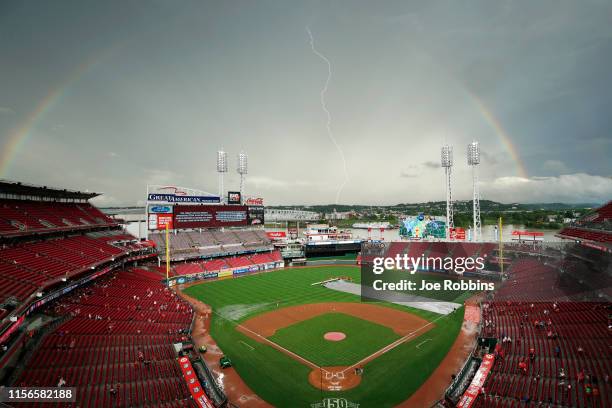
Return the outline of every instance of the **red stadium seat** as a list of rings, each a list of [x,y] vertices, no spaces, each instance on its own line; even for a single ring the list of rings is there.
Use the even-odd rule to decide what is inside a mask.
[[[162,285],[156,277],[146,270],[135,269],[116,273],[99,281],[97,286],[81,290],[56,303],[52,313],[71,317],[45,337],[16,382],[28,386],[56,386],[59,378],[63,378],[68,386],[77,386],[79,405],[87,407],[136,406],[153,406],[162,407],[170,404],[189,405],[189,392],[183,380],[172,346],[182,335],[178,331],[189,327],[193,314],[191,307]],[[112,387],[118,391],[113,395],[109,392]]]
[[[49,201],[34,201],[1,199],[0,204],[0,235],[26,235],[38,232],[47,232],[59,230],[72,230],[86,228],[90,228],[94,226],[117,226],[116,222],[88,203],[69,203]]]

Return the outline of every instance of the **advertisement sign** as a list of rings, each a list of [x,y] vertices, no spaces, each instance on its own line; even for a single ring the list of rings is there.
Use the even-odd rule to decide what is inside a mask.
[[[245,225],[247,220],[247,209],[241,205],[239,210],[237,207],[230,209],[226,207],[223,209],[216,210],[215,221],[223,225],[233,224],[240,225]]]
[[[241,203],[241,194],[240,192],[236,192],[228,191],[228,198],[227,203],[230,205],[240,205]]]
[[[475,375],[471,383],[457,404],[457,407],[464,408],[468,408],[473,405],[485,382],[493,366],[494,360],[494,355],[490,354],[485,354],[480,366]]]
[[[459,227],[455,229],[456,233],[456,239],[461,240],[465,240],[466,238],[466,232],[464,228]]]
[[[214,406],[212,402],[208,399],[193,367],[190,361],[187,357],[180,357],[179,362],[185,383],[191,394],[196,405],[201,408],[213,408]]]
[[[251,197],[247,199],[245,204],[247,205],[258,206],[262,206],[264,205],[263,200],[263,198],[255,198]]]
[[[264,225],[264,215],[265,211],[263,206],[248,206],[248,215],[247,220],[248,225]]]
[[[513,230],[512,233],[513,236],[521,236],[526,235],[524,236],[543,237],[545,233],[541,232],[533,232],[527,231]]]
[[[156,230],[157,228],[157,214],[149,214],[148,217],[148,229],[151,230]]]
[[[0,343],[4,343],[10,336],[12,334],[20,327],[23,322],[25,318],[25,316],[20,316],[2,335],[0,338]]]
[[[219,196],[203,191],[189,188],[164,185],[147,185],[147,201],[151,203],[148,207],[148,213],[172,213],[172,206],[166,204],[183,203],[206,204],[218,204],[222,202]],[[160,203],[158,204],[151,204],[153,203]]]
[[[156,213],[171,214],[172,212],[172,208],[174,208],[170,205],[149,205],[148,209],[148,213]]]
[[[162,202],[169,203],[220,203],[220,197],[216,196],[193,196],[169,194],[163,194],[150,193],[148,196],[148,201]]]
[[[452,239],[461,240],[465,240],[466,238],[466,232],[464,228],[460,227],[455,227],[457,228],[450,228],[449,231],[449,238]]]
[[[166,229],[167,225],[169,229],[173,229],[173,216],[170,214],[157,214],[157,225],[158,229]]]
[[[174,218],[173,225],[175,229],[198,228],[215,228],[222,227],[243,226],[247,225],[247,206],[201,206],[177,205],[174,209]]]
[[[284,231],[273,231],[269,232],[266,232],[267,237],[272,240],[285,239],[286,237],[286,232]]]
[[[169,229],[173,229],[173,214],[162,214],[150,213],[148,216],[148,226],[149,230],[161,230],[165,229],[167,224]]]

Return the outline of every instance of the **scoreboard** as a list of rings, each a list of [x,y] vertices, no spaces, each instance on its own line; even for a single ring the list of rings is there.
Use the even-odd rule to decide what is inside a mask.
[[[172,186],[147,186],[147,224],[150,231],[169,229],[188,229],[254,226],[264,224],[264,214],[263,199],[248,199],[246,205],[241,204],[242,200],[240,192],[229,192],[227,206],[222,203],[219,196],[213,195],[202,191]]]
[[[264,206],[222,205],[174,205],[172,206],[163,206],[166,212],[157,212],[155,207],[162,207],[160,206],[150,206],[148,210],[148,230],[164,230],[167,224],[169,229],[186,229],[209,228],[258,226],[264,224]]]

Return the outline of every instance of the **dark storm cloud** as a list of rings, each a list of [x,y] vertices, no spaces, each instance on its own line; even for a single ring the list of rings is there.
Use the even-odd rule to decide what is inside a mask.
[[[105,203],[134,203],[144,199],[147,183],[176,184],[216,192],[215,151],[222,147],[231,155],[226,187],[237,187],[236,156],[242,149],[250,155],[246,194],[261,195],[270,203],[307,203],[332,202],[343,177],[341,160],[326,131],[320,95],[328,69],[310,49],[305,27],[310,26],[319,50],[331,61],[333,73],[327,95],[333,133],[347,160],[350,179],[339,200],[348,203],[402,203],[419,191],[419,200],[441,199],[445,193],[439,161],[439,146],[447,142],[455,147],[454,179],[458,198],[469,198],[471,174],[465,163],[465,144],[478,139],[482,149],[482,198],[518,201],[585,201],[585,197],[601,202],[612,196],[611,165],[612,48],[611,3],[602,2],[481,1],[467,2],[247,2],[141,2],[9,1],[0,3],[0,83],[0,148],[7,149],[10,135],[26,122],[38,104],[50,94],[55,96],[35,121],[4,177],[36,183],[103,191]],[[545,176],[545,180],[518,177],[517,166],[494,125],[480,110],[477,99],[496,120],[517,149],[530,177]]]

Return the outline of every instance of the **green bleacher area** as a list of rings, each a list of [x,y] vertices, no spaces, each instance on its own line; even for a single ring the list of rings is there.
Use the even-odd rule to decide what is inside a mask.
[[[312,261],[333,260],[356,260],[358,254],[354,253],[348,253],[343,255],[325,256],[315,256],[307,257],[308,261]]]

